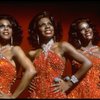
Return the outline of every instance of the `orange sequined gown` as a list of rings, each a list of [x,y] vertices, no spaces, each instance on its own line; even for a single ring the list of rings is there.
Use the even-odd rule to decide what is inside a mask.
[[[81,82],[71,91],[72,92],[68,94],[68,98],[100,98],[100,57],[97,57],[93,55],[88,53],[88,52],[83,51],[84,56],[85,55],[92,61],[93,65],[89,70],[85,76],[82,80],[83,81],[79,81]],[[95,48],[91,48],[89,51],[91,52],[92,49],[96,49]]]
[[[1,91],[6,94],[10,96],[11,94],[11,86],[13,83],[15,79],[16,73],[15,67],[1,54],[0,55],[0,91]]]
[[[61,92],[56,93],[52,92],[53,88],[53,87],[50,86],[53,85],[54,81],[54,77],[55,78],[62,75],[65,65],[64,61],[56,54],[50,51],[48,52],[48,56],[46,59],[44,54],[42,51],[40,54],[34,61],[34,64],[36,68],[37,72],[37,74],[35,78],[33,79],[31,84],[35,87],[33,90],[32,92],[31,90],[30,97],[31,98],[48,98],[46,99],[51,98],[66,98],[66,94]]]

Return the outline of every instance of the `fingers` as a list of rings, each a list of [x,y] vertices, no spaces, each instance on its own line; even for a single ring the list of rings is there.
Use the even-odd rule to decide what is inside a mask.
[[[59,87],[55,87],[53,90],[54,93],[61,92],[65,93],[65,90]]]
[[[0,97],[3,96],[0,92]]]
[[[51,87],[55,87],[59,86],[59,83],[58,83],[51,85]]]
[[[52,91],[55,93],[59,92],[62,91],[57,88],[56,88]]]
[[[56,92],[54,93],[59,92],[63,92],[64,93],[66,89],[65,86],[65,82],[62,80],[60,80],[60,81],[52,85],[53,88],[54,86],[53,92]]]
[[[60,81],[59,83],[53,84],[52,87],[54,87],[53,92],[56,92],[54,93],[62,91],[62,89],[60,85]]]
[[[9,98],[9,96],[3,92],[1,90],[0,92],[0,98]]]
[[[32,85],[31,86],[30,84],[29,89],[36,89],[36,86]]]
[[[29,91],[30,93],[34,90],[36,89],[36,85],[32,83],[31,83],[29,87]]]
[[[51,91],[55,93],[60,91],[59,88],[59,84],[54,84],[50,87],[54,87],[55,88]]]
[[[29,87],[29,90],[32,91],[36,89],[36,87]]]
[[[4,93],[1,91],[0,92],[0,96],[3,96]]]
[[[61,92],[63,92],[64,94],[65,90],[60,87],[55,87],[53,90],[54,93]]]

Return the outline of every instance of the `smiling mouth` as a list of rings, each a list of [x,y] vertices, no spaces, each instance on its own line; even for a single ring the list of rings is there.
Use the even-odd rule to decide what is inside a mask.
[[[5,32],[2,34],[6,35],[9,35],[9,32]]]
[[[89,32],[85,35],[88,36],[92,36],[92,33]]]
[[[87,36],[88,37],[93,35],[89,34],[85,36]]]
[[[52,32],[50,30],[46,30],[45,33],[50,34]]]

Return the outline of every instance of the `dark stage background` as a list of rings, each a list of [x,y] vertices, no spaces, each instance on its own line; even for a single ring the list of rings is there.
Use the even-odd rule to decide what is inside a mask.
[[[46,10],[50,12],[55,18],[56,20],[60,20],[61,24],[62,22],[63,32],[63,36],[62,40],[66,40],[67,42],[68,36],[68,30],[71,23],[74,19],[82,17],[87,17],[91,19],[94,24],[95,24],[98,31],[100,32],[100,4],[99,0],[95,1],[96,0],[92,1],[74,1],[76,0],[70,1],[67,0],[63,1],[64,0],[58,1],[41,1],[33,1],[29,0],[25,1],[15,0],[17,1],[12,0],[8,0],[6,1],[0,1],[0,14],[8,14],[14,16],[22,27],[24,34],[23,41],[21,45],[23,49],[26,53],[32,48],[28,42],[27,38],[28,34],[28,25],[33,16],[37,13],[41,11]],[[27,96],[27,92],[26,91],[19,97],[21,98],[25,98]],[[20,79],[18,79],[16,84],[14,84],[14,86],[13,90],[14,90],[18,83]],[[70,70],[68,72],[72,71],[70,69],[68,66],[67,70]]]

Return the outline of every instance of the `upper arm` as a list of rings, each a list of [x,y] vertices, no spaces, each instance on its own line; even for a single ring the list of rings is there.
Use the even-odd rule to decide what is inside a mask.
[[[22,66],[24,69],[32,70],[34,67],[32,69],[33,64],[30,60],[26,55],[22,49],[18,46],[14,47],[13,47],[12,51],[15,57]]]
[[[79,52],[77,52],[79,51],[75,49],[70,43],[64,42],[63,41],[62,48],[63,48],[65,53],[66,53],[73,59],[81,63],[89,61],[88,58],[84,56],[84,55]]]

